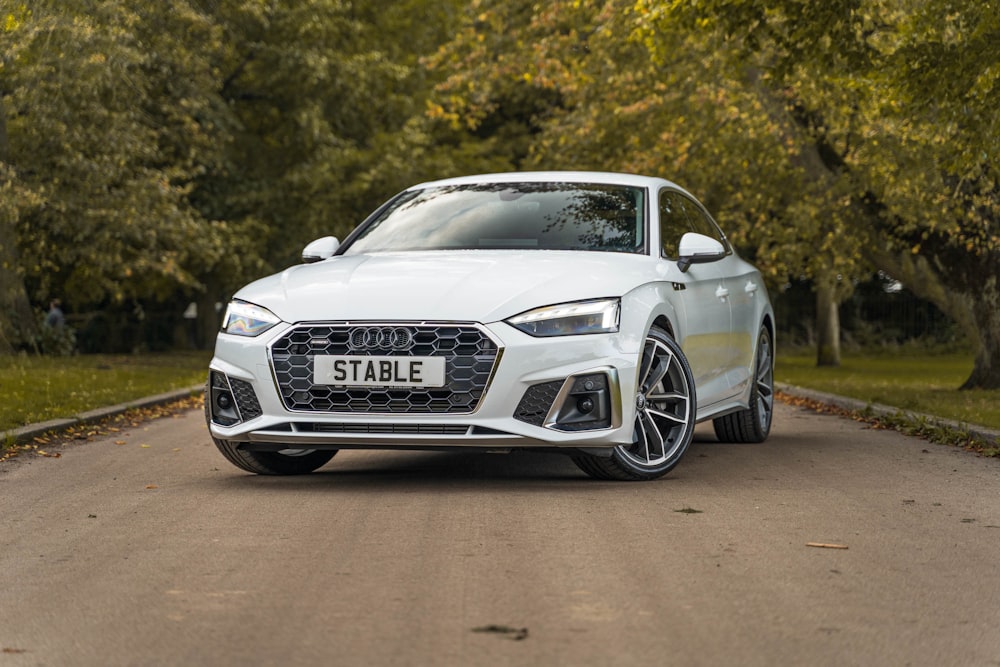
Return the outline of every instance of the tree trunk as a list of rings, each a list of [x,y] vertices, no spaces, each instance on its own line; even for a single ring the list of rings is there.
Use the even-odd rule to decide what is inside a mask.
[[[840,342],[839,300],[837,285],[826,280],[821,280],[816,282],[817,334],[817,366],[839,366],[841,357]]]
[[[960,293],[945,287],[926,259],[905,254],[892,254],[882,251],[874,257],[875,262],[883,267],[895,278],[900,280],[917,295],[932,302],[943,312],[952,318],[966,333],[976,349],[976,353],[973,371],[959,389],[1000,389],[1000,275],[989,276],[981,281],[980,288],[974,293]]]
[[[32,334],[36,328],[35,315],[29,302],[23,280],[14,267],[16,267],[17,256],[16,249],[12,247],[13,237],[7,235],[7,226],[0,223],[0,235],[4,236],[0,244],[0,354],[7,355],[13,353],[18,346],[30,343],[33,339]]]
[[[1000,281],[997,276],[992,276],[983,286],[983,290],[972,296],[972,313],[978,329],[980,345],[975,359],[973,371],[960,389],[1000,389]]]
[[[6,113],[3,101],[2,91],[0,91],[0,354],[11,354],[20,345],[33,341],[33,334],[36,327],[35,316],[28,298],[23,278],[19,271],[19,250],[17,244],[17,223],[19,207],[18,193],[14,186],[14,171],[10,163],[9,146],[6,125]]]
[[[971,299],[945,286],[926,258],[907,253],[894,253],[878,249],[874,244],[867,249],[871,262],[886,271],[891,277],[902,282],[911,292],[932,303],[958,325],[977,350],[980,344],[982,330],[973,314],[973,303]]]
[[[225,308],[225,301],[219,298],[215,292],[210,288],[198,299],[199,331],[197,339],[197,349],[209,350],[214,349],[217,336],[219,332],[222,317],[222,313],[216,310],[216,306],[219,302]]]

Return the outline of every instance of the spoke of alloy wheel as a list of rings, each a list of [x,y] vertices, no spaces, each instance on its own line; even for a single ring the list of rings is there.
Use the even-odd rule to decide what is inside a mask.
[[[651,341],[647,340],[643,350],[642,360],[641,360],[638,379],[639,379],[638,386],[640,392],[645,393],[647,386],[646,382],[656,359],[655,354],[655,347]]]
[[[766,426],[769,422],[771,413],[773,409],[773,375],[770,352],[770,348],[765,339],[760,346],[758,357],[757,388],[757,405],[758,417],[761,424]]]
[[[654,393],[650,393],[646,394],[646,398],[650,401],[656,402],[669,401],[676,402],[689,400],[686,393],[674,391],[676,392]]]
[[[758,384],[766,387],[770,390],[772,382],[771,378],[772,376],[770,369],[764,369],[758,373]]]
[[[769,406],[773,403],[773,392],[771,387],[767,385],[761,384],[758,387],[758,394],[766,401]]]
[[[646,412],[651,416],[657,416],[664,420],[672,422],[677,424],[682,425],[687,423],[686,414],[685,417],[681,417],[659,410],[646,407]]]
[[[645,458],[646,462],[649,463],[649,435],[646,426],[642,417],[641,411],[636,418],[636,433],[640,436],[636,442],[633,453],[636,458]]]
[[[649,410],[645,410],[642,415],[643,420],[648,426],[645,436],[646,444],[646,457],[647,463],[653,463],[653,455],[656,454],[658,459],[662,459],[665,453],[665,447],[664,438],[651,415]],[[659,443],[659,451],[657,454],[655,443]],[[648,430],[652,429],[652,438]]]
[[[762,385],[758,385],[758,409],[762,422],[770,419],[770,415],[773,408],[773,395],[769,386],[760,384]]]
[[[769,406],[773,400],[773,385],[772,374],[769,350],[764,350],[761,355],[760,364],[761,367],[758,373],[758,393],[766,398]]]
[[[655,363],[651,364],[649,371],[641,387],[643,393],[647,394],[660,386],[664,378],[668,374],[673,357],[669,350],[663,347],[661,348],[667,353],[663,356],[654,353],[653,356]],[[656,347],[661,347],[658,343]]]
[[[665,460],[671,456],[683,440],[682,436],[687,428],[688,421],[685,419],[680,419],[673,415],[651,412],[650,413],[651,422],[657,423],[654,417],[662,419],[666,428],[666,432],[670,440],[670,447],[668,451],[668,442],[666,437],[661,438],[661,460]]]

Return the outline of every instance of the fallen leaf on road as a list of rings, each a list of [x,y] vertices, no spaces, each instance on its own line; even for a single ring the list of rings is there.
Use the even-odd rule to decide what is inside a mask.
[[[139,445],[143,448],[151,448],[151,445],[145,444],[144,444]]]
[[[150,484],[145,487],[147,489],[157,489],[158,487],[158,486],[154,484]]]
[[[127,444],[126,443],[126,441],[122,440],[116,440],[114,444],[119,446]]]
[[[849,547],[845,545],[829,543],[811,542],[807,542],[805,546],[812,547],[832,549],[838,549],[845,550],[849,548]]]
[[[685,507],[681,509],[675,510],[673,512],[690,514],[703,513],[703,511],[699,510],[689,507]]]
[[[528,635],[528,628],[513,628],[508,626],[491,624],[490,625],[473,628],[472,632],[489,633],[499,634],[505,638],[517,641],[524,640]]]

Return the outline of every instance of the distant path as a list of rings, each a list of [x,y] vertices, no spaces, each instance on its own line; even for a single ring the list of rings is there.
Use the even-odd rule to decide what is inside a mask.
[[[704,428],[684,461],[666,479],[648,484],[592,482],[561,456],[343,452],[318,474],[297,479],[246,476],[223,460],[210,443],[200,414],[193,411],[61,451],[63,457],[0,465],[0,667],[42,665],[1000,665],[1000,462],[781,404],[772,438],[762,446],[722,445]],[[811,542],[847,546],[840,549],[806,546]]]

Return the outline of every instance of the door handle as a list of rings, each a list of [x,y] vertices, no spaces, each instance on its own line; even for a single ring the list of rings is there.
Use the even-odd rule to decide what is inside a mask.
[[[715,293],[716,296],[724,301],[728,296],[730,291],[725,287],[720,285],[717,289]]]
[[[748,281],[745,287],[745,292],[749,294],[755,294],[758,289],[758,285],[752,281]]]

